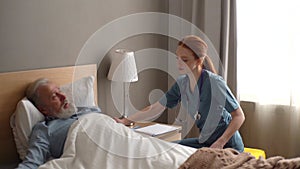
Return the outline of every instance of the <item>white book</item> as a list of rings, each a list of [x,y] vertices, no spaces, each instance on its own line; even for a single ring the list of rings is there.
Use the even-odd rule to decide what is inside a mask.
[[[181,129],[178,127],[168,125],[160,124],[154,124],[152,125],[151,125],[144,127],[136,129],[134,130],[138,132],[139,132],[152,136],[156,136],[164,134],[170,132]]]

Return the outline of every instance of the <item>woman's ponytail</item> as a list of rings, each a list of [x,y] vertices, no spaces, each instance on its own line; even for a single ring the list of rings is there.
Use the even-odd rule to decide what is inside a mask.
[[[210,71],[216,74],[218,74],[218,72],[217,72],[211,59],[207,54],[205,57],[204,55],[203,61],[202,68]]]

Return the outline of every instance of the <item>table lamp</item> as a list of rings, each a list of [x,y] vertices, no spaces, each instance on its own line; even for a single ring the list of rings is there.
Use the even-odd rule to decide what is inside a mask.
[[[123,109],[122,116],[119,118],[127,117],[126,106],[127,106],[126,101],[128,98],[128,87],[126,87],[130,82],[134,82],[138,81],[138,78],[136,65],[134,56],[134,52],[126,50],[127,49],[116,49],[114,53],[115,56],[113,57],[112,64],[111,64],[107,78],[112,81],[121,82],[123,83],[123,103]]]

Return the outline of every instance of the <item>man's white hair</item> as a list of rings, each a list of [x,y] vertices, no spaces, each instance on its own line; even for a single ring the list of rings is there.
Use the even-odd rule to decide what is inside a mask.
[[[36,80],[30,84],[27,88],[26,92],[26,96],[28,99],[29,100],[37,107],[39,107],[41,104],[39,97],[39,92],[38,94],[37,89],[41,86],[48,84],[50,81],[46,78],[40,78]]]

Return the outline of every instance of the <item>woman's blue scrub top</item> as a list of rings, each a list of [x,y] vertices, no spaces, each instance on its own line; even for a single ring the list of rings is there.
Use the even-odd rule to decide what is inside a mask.
[[[197,88],[196,86],[193,92],[190,88],[190,81],[187,75],[183,75],[179,77],[174,85],[164,95],[159,101],[162,105],[168,108],[172,108],[176,106],[180,102],[195,121],[200,133],[199,139],[199,143],[205,143],[210,145],[216,141],[224,132],[228,126],[232,118],[230,112],[231,112],[239,108],[239,104],[221,76],[219,76],[207,70],[203,70],[200,77],[197,82]],[[242,139],[240,135],[237,131],[234,135],[229,141],[232,142],[230,147],[238,146],[243,148],[243,144]]]

